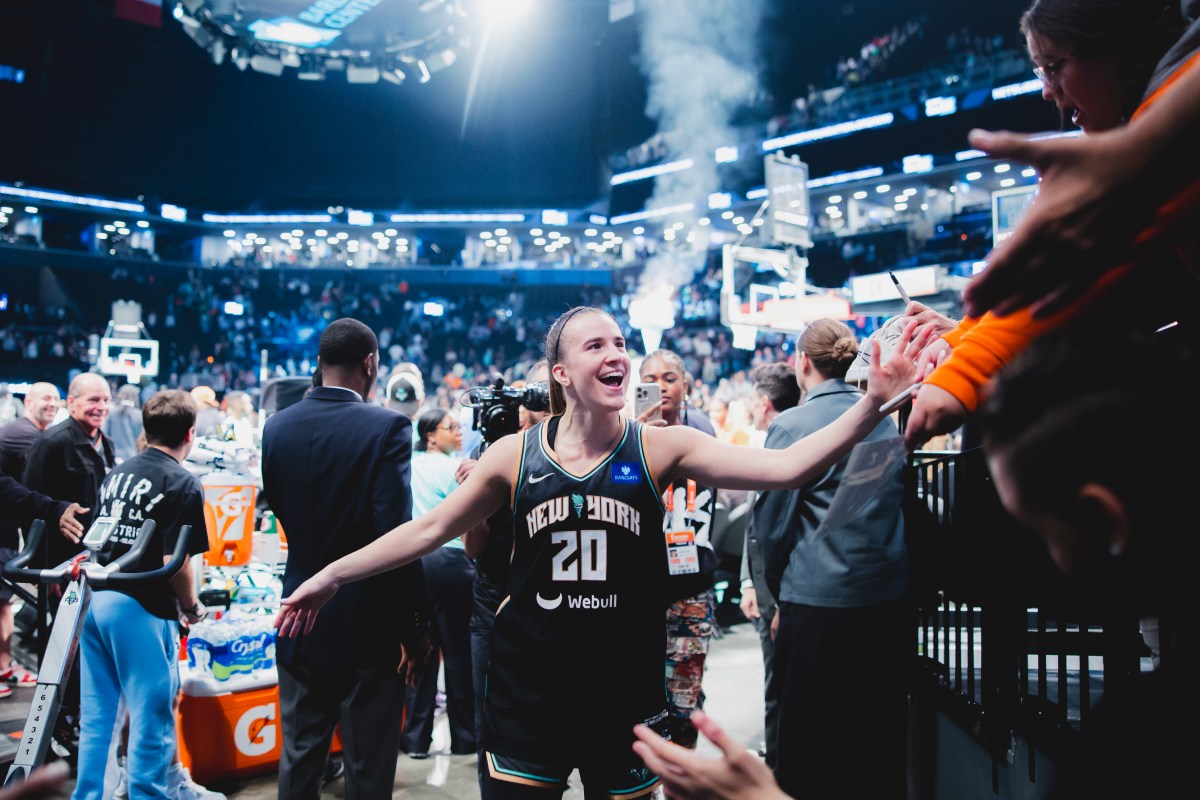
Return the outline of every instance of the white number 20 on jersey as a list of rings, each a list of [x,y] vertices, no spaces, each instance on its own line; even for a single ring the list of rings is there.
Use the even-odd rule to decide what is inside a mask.
[[[551,534],[551,543],[563,547],[553,556],[552,567],[552,579],[556,581],[604,581],[607,576],[607,545],[606,532],[602,530],[584,530],[580,531],[558,531]]]

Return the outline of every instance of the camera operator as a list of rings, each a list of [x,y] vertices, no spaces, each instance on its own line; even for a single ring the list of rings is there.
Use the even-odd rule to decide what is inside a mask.
[[[476,703],[475,708],[476,741],[480,749],[479,770],[483,770],[485,762],[482,752],[483,703],[486,673],[491,653],[491,638],[495,615],[504,594],[512,545],[512,517],[509,509],[503,509],[492,516],[484,527],[469,532],[463,537],[467,554],[477,560],[473,590],[474,602],[470,622],[472,670]],[[484,441],[460,467],[457,477],[461,484],[487,445],[501,435],[525,430],[549,416],[548,395],[546,391],[545,402],[530,401],[536,408],[520,405],[515,416],[516,426],[510,431],[486,426]],[[527,376],[527,387],[538,386],[532,393],[539,399],[549,377],[547,362],[543,358],[532,366]],[[493,408],[476,408],[476,418],[482,421],[499,419],[503,422],[514,417],[506,416],[506,408],[496,412]],[[482,547],[479,542],[481,532],[485,537]]]

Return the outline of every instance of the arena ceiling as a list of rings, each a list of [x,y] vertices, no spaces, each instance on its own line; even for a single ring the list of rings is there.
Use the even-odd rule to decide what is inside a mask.
[[[8,0],[0,5],[0,66],[19,71],[22,81],[0,80],[0,179],[119,197],[137,197],[217,210],[307,209],[332,203],[377,208],[583,207],[606,195],[605,158],[654,134],[659,122],[646,114],[651,54],[641,47],[641,14],[610,23],[610,0],[533,0],[530,15],[492,31],[480,58],[481,29],[463,22],[453,39],[454,63],[439,64],[425,82],[413,60],[393,62],[400,80],[352,84],[340,72],[315,81],[296,77],[311,60],[275,75],[237,64],[229,42],[217,59],[209,42],[171,16],[175,0],[165,0],[161,28],[135,24],[114,15],[114,0]],[[938,32],[963,22],[981,31],[1013,33],[1024,0],[998,0],[981,9],[951,11],[936,0],[686,0],[691,8],[706,7],[710,23],[723,8],[744,16],[753,7],[762,17],[750,49],[762,107],[781,108],[873,34],[925,12]],[[403,23],[405,15],[423,14],[424,25],[433,6],[461,6],[465,18],[481,0],[418,2],[407,0],[360,0],[365,10],[340,40],[348,53],[414,42],[437,31]],[[213,3],[221,14],[237,5],[271,19],[325,3],[276,0]],[[698,35],[727,38],[744,20],[708,25]],[[681,3],[685,0],[614,0],[617,6]],[[190,15],[214,0],[185,0]]]

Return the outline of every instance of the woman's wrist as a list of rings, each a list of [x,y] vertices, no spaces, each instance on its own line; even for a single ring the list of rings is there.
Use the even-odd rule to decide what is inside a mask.
[[[335,568],[337,561],[328,565],[317,573],[317,577],[330,584],[336,588],[340,588],[343,582],[343,577],[338,575]]]

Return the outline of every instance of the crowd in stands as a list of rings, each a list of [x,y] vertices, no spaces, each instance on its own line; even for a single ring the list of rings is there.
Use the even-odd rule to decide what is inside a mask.
[[[890,31],[875,37],[863,44],[858,53],[839,60],[836,69],[836,78],[839,83],[847,87],[861,84],[887,73],[888,63],[897,50],[912,40],[918,40],[924,37],[924,25],[921,19],[911,19],[905,23],[894,25]]]
[[[139,302],[146,333],[160,343],[160,369],[153,386],[189,389],[204,384],[222,395],[233,390],[256,392],[261,382],[264,350],[268,377],[310,374],[315,367],[315,343],[328,321],[349,315],[378,330],[383,365],[411,362],[421,370],[432,401],[448,405],[462,388],[523,378],[538,356],[545,332],[563,305],[586,304],[606,309],[620,322],[635,350],[644,350],[639,332],[629,326],[629,301],[637,295],[638,272],[614,273],[615,286],[602,288],[548,288],[538,291],[490,287],[450,293],[412,285],[383,273],[344,272],[320,278],[299,272],[159,268],[147,271],[118,266],[109,274],[59,268],[54,272],[67,304],[45,308],[24,297],[11,305],[0,331],[0,359],[14,380],[59,366],[63,375],[89,368],[89,337],[104,335],[115,299]],[[728,329],[720,323],[720,267],[714,263],[703,268],[676,296],[677,325],[664,333],[662,346],[678,352],[697,381],[697,396],[707,401],[725,381],[733,384],[721,392],[728,403],[738,396],[738,376],[759,363],[787,358],[782,335],[760,335],[757,350],[735,349]],[[444,312],[438,317],[426,314],[426,302],[437,302]],[[242,314],[226,313],[226,302],[240,303]],[[104,291],[93,290],[102,275]]]
[[[842,121],[859,113],[868,113],[855,102],[856,90],[883,82],[897,82],[904,76],[915,76],[919,73],[946,73],[963,70],[970,71],[988,59],[1010,53],[1005,37],[997,33],[987,34],[965,28],[947,34],[944,54],[940,59],[932,58],[926,48],[919,46],[926,38],[929,27],[926,20],[913,18],[864,43],[857,52],[843,57],[816,81],[809,83],[805,94],[794,99],[786,110],[753,125],[753,135],[772,137],[791,131]],[[614,169],[632,169],[669,159],[682,151],[678,145],[681,134],[675,131],[659,131],[644,141],[613,157],[610,165]],[[924,91],[914,83],[910,102],[923,98]],[[755,108],[762,106],[762,97],[747,98]],[[1018,51],[1015,58],[1023,64],[1024,55]]]

